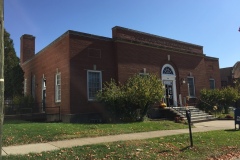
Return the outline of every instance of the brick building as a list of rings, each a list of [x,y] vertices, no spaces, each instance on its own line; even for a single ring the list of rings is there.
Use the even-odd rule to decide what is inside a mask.
[[[175,106],[184,104],[187,96],[193,101],[198,97],[201,89],[206,88],[220,88],[221,84],[218,58],[209,57],[204,54],[202,46],[179,41],[150,34],[116,26],[112,30],[112,38],[108,38],[74,31],[68,31],[55,40],[35,55],[35,37],[31,35],[23,35],[21,38],[21,53],[20,57],[21,65],[25,73],[24,90],[24,94],[31,94],[39,104],[39,109],[49,115],[55,113],[56,106],[60,106],[61,117],[63,121],[71,121],[75,118],[84,119],[88,119],[105,113],[103,107],[95,101],[95,93],[102,88],[102,83],[108,81],[112,78],[123,83],[131,76],[137,73],[142,74],[153,73],[159,76],[165,86],[166,94],[168,99],[165,99],[169,106]]]
[[[229,67],[223,68],[220,69],[221,82],[221,86],[223,87],[230,86],[234,86],[234,83],[237,81],[235,80],[240,78],[240,61],[239,61],[235,63],[233,67]]]

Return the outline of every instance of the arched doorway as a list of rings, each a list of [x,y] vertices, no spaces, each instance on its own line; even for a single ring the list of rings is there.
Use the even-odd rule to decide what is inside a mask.
[[[166,64],[162,67],[161,74],[163,84],[165,87],[165,102],[167,105],[168,106],[177,106],[177,100],[176,83],[176,74],[174,69],[170,64]]]

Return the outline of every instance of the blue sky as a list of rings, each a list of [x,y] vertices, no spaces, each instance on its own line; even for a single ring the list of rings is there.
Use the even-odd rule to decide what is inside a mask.
[[[240,61],[240,32],[237,31],[240,26],[240,0],[200,0],[196,1],[192,0],[4,0],[4,21],[6,30],[10,33],[14,43],[14,47],[18,56],[20,53],[20,37],[24,34],[30,34],[36,36],[36,53],[42,49],[65,32],[68,30],[72,30],[108,37],[112,36],[111,29],[115,26],[120,26],[144,32],[169,38],[199,45],[203,46],[204,52],[207,56],[215,57],[219,58],[219,64],[221,68],[227,67],[231,67],[238,61]]]

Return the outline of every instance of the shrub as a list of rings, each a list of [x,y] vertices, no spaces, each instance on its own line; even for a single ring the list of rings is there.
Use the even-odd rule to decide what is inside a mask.
[[[222,96],[219,103],[224,107],[224,110],[227,115],[229,111],[229,106],[234,102],[236,102],[239,98],[239,94],[237,89],[232,87],[228,87],[230,86],[223,88],[221,91],[221,96]]]
[[[141,76],[137,74],[132,77],[130,77],[124,85],[118,84],[113,80],[104,84],[103,90],[98,93],[97,96],[99,101],[104,103],[107,108],[114,117],[119,119],[123,121],[134,121],[143,120],[147,113],[148,108],[156,102],[159,102],[163,98],[164,92],[162,85],[162,83],[156,75],[150,74],[145,76]]]
[[[198,103],[198,107],[206,112],[210,112],[210,113],[214,111],[215,112],[220,112],[222,109],[220,105],[219,107],[219,99],[221,99],[221,97],[220,90],[218,89],[211,90],[203,89],[200,92],[200,102]],[[217,109],[214,108],[214,106],[217,106]]]
[[[146,114],[148,109],[148,108],[156,102],[159,102],[163,98],[164,92],[163,88],[162,83],[156,75],[152,74],[150,74],[146,76],[142,76],[137,74],[132,77],[130,77],[125,85],[123,86],[125,95],[125,102],[129,105],[127,106],[133,107],[133,110],[139,110],[140,114],[140,119],[141,121]]]
[[[225,87],[227,88],[217,89],[213,89],[215,90],[209,89],[211,90],[204,89],[200,91],[200,100],[201,100],[198,104],[198,106],[199,108],[204,110],[207,112],[221,112],[224,108],[224,111],[227,115],[229,107],[232,103],[237,101],[239,98],[239,94],[237,89],[232,87]],[[217,109],[214,108],[214,106],[217,106]]]
[[[99,101],[105,104],[106,109],[110,112],[110,118],[114,118],[115,120],[119,117],[121,117],[120,114],[121,113],[123,112],[123,103],[124,95],[122,87],[120,83],[117,84],[115,81],[116,80],[111,79],[111,81],[103,84],[103,90],[97,93],[97,97],[98,101]]]

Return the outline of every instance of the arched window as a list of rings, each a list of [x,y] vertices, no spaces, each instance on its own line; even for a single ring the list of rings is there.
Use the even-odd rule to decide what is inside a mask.
[[[163,69],[163,73],[161,74],[167,74],[174,75],[173,70],[169,67],[167,66]]]

